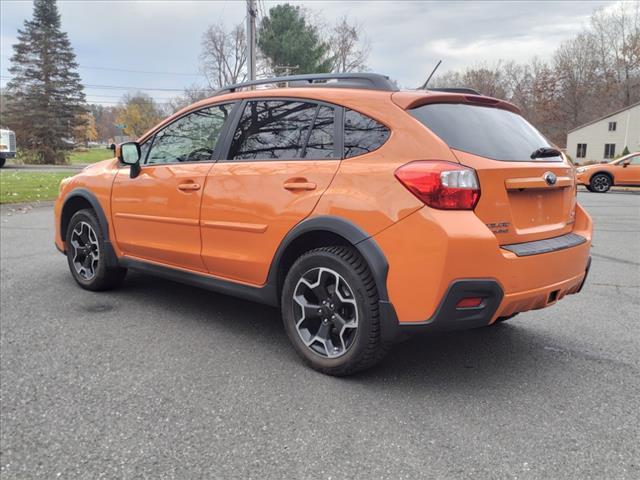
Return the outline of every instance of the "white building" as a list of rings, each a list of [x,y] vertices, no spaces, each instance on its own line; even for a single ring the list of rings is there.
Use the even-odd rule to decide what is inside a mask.
[[[632,105],[580,126],[569,131],[567,139],[567,154],[573,158],[574,162],[580,164],[589,161],[598,162],[612,159],[621,155],[627,146],[630,152],[640,151],[640,102]]]

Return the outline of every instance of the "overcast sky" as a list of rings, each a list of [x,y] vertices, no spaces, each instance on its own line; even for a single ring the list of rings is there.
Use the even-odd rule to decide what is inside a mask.
[[[456,2],[398,1],[289,1],[305,7],[329,25],[344,14],[361,24],[372,45],[368,63],[372,71],[389,75],[407,88],[421,84],[439,59],[443,60],[442,71],[505,59],[525,61],[535,56],[549,58],[557,46],[583,29],[587,24],[592,11],[601,6],[611,6],[612,1],[535,1],[517,2],[495,1]],[[199,70],[200,39],[208,24],[222,22],[230,27],[245,20],[245,4],[244,0],[196,1],[59,1],[63,30],[68,33],[80,65],[80,73],[90,102],[116,103],[125,90],[103,86],[167,89],[179,89],[194,84],[205,84]],[[6,85],[9,62],[18,30],[32,13],[32,1],[0,0],[1,33],[1,85]],[[146,90],[160,101],[177,94],[171,91]],[[261,14],[280,1],[259,1]],[[145,73],[121,70],[137,70]]]

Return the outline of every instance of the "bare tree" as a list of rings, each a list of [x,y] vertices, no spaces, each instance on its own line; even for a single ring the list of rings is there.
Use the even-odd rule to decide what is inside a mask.
[[[591,17],[591,35],[594,47],[598,53],[600,71],[607,77],[612,78],[618,86],[620,98],[623,106],[630,105],[640,97],[640,66],[640,2],[621,2],[612,9],[598,9]]]
[[[330,55],[333,60],[333,64],[332,71],[336,73],[351,72],[362,72],[367,70],[366,62],[370,52],[370,41],[364,34],[361,25],[354,23],[349,23],[349,18],[345,16],[340,18],[330,31],[329,36],[327,40],[330,47]]]
[[[196,102],[207,98],[213,94],[214,90],[210,88],[202,87],[195,84],[186,88],[185,87],[183,94],[169,100],[168,106],[170,111],[169,113],[174,113],[183,108]]]
[[[215,24],[208,27],[202,38],[202,51],[200,56],[202,63],[201,68],[207,79],[211,89],[216,90],[226,85],[244,81],[246,77],[247,46],[244,28],[242,24],[236,25],[230,32],[221,24]]]
[[[597,58],[595,54],[596,50],[591,36],[585,33],[581,33],[574,38],[561,44],[555,53],[553,62],[556,76],[559,82],[559,94],[562,99],[559,105],[562,112],[566,115],[570,125],[575,126],[585,121],[591,116],[589,110],[594,106],[592,102],[597,82],[596,76]]]

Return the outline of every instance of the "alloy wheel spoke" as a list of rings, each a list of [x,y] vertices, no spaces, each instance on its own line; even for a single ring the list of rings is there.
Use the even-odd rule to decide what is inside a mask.
[[[77,274],[85,280],[90,280],[95,276],[99,262],[99,244],[97,235],[94,229],[88,223],[83,221],[76,225],[72,232],[70,243],[73,249],[73,255],[72,262]]]
[[[293,300],[296,304],[296,331],[306,346],[319,355],[330,358],[335,358],[344,354],[353,343],[358,324],[358,313],[356,300],[350,287],[343,277],[333,270],[323,267],[319,267],[310,270],[301,277],[294,290]]]

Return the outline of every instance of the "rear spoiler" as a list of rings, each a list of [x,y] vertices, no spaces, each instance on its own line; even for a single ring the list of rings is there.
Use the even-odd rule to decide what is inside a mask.
[[[437,103],[459,103],[472,104],[503,109],[517,114],[521,114],[520,109],[514,105],[506,101],[495,98],[467,92],[467,89],[430,89],[426,91],[403,91],[393,93],[391,97],[394,103],[405,110],[407,110],[428,104]],[[454,92],[451,90],[463,90]]]

